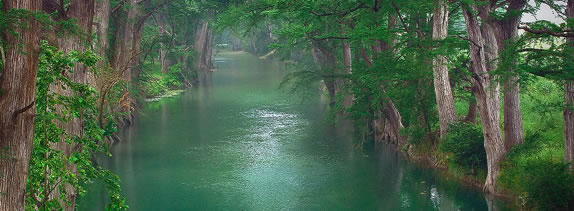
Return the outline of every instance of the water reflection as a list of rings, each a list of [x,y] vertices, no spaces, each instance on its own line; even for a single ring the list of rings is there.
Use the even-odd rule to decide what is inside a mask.
[[[355,146],[357,142],[350,127],[343,120],[334,126],[328,119],[326,101],[319,96],[306,100],[302,105],[299,99],[291,100],[277,89],[286,71],[283,66],[276,62],[260,60],[250,55],[239,53],[223,53],[215,60],[219,68],[216,72],[206,75],[205,83],[173,99],[167,99],[159,104],[149,104],[134,126],[122,132],[122,142],[112,148],[113,158],[100,157],[100,163],[120,176],[124,194],[132,210],[375,210],[493,210],[501,203],[497,201],[486,202],[483,193],[462,186],[433,170],[419,167],[404,160],[395,151],[381,145],[372,150],[363,150]],[[89,186],[89,195],[80,201],[80,210],[103,210],[103,205],[107,198],[100,185]]]

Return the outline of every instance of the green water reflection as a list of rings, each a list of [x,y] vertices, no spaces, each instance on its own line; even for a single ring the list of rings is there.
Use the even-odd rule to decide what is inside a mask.
[[[327,107],[324,100],[319,96],[303,101],[289,97],[277,88],[287,70],[277,62],[265,61],[245,53],[227,53],[219,53],[216,59],[217,71],[212,74],[211,82],[190,90],[180,96],[147,105],[134,126],[122,132],[122,142],[112,147],[113,158],[99,158],[99,163],[119,175],[124,193],[132,210],[372,210],[486,210],[502,203],[487,200],[482,193],[464,187],[451,180],[443,178],[440,173],[408,163],[394,152],[383,147],[370,151],[356,149],[351,131],[333,127],[327,119]],[[105,191],[97,184],[88,186],[89,194],[80,201],[80,210],[103,210],[106,202]]]

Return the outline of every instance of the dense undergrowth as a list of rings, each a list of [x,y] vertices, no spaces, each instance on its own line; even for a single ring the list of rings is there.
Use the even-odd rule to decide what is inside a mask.
[[[181,64],[177,64],[172,66],[168,69],[167,73],[161,73],[161,67],[157,64],[150,64],[145,67],[144,71],[140,75],[138,80],[138,87],[142,94],[146,98],[159,96],[171,90],[184,88],[184,79]],[[192,78],[192,76],[189,77]]]
[[[542,210],[568,210],[574,206],[574,176],[568,170],[568,164],[563,162],[564,151],[563,136],[563,126],[561,104],[563,97],[563,91],[557,83],[546,79],[536,78],[522,90],[522,105],[524,117],[525,143],[511,149],[501,167],[501,174],[499,178],[499,183],[503,189],[503,193],[512,195],[518,205],[524,208],[534,208]],[[482,127],[478,124],[468,123],[459,123],[452,125],[447,136],[439,142],[438,157],[444,159],[450,173],[456,176],[470,178],[479,182],[486,178],[486,155],[483,143]],[[466,102],[462,101],[457,103],[457,110],[465,110],[468,106]]]

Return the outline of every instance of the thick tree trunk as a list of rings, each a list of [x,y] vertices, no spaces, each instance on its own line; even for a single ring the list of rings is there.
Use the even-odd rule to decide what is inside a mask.
[[[335,59],[333,55],[325,49],[317,46],[320,44],[315,44],[315,47],[313,47],[312,52],[315,64],[319,67],[321,74],[332,74],[334,70],[335,66]],[[336,80],[331,77],[323,78],[323,81],[328,92],[329,98],[329,104],[332,108],[335,104],[335,97],[337,93],[337,89]]]
[[[440,128],[440,136],[443,137],[447,132],[449,125],[450,124],[456,121],[456,113],[453,94],[450,83],[447,62],[447,58],[442,55],[438,55],[433,61],[433,65],[434,87],[439,116]],[[443,0],[435,0],[436,3],[433,17],[432,40],[441,40],[446,38],[448,34],[448,24],[449,16],[446,2]]]
[[[14,30],[18,34],[2,31],[2,38],[6,46],[2,68],[2,74],[0,78],[0,126],[0,210],[24,210],[26,182],[33,143],[33,131],[35,108],[34,102],[36,86],[36,79],[39,51],[39,24],[30,17],[27,17],[27,27],[15,26],[9,29]],[[42,2],[34,0],[2,0],[2,7],[5,12],[14,9],[23,9],[34,12],[39,12]]]
[[[110,10],[110,4],[109,0],[96,0],[95,12],[94,25],[93,29],[96,35],[93,46],[94,51],[101,57],[107,60],[106,52],[108,48],[108,35]]]
[[[375,137],[379,137],[391,144],[401,147],[407,143],[407,137],[401,134],[401,130],[403,130],[404,126],[402,123],[402,118],[400,113],[391,99],[386,98],[382,104],[380,111],[382,115],[373,121],[373,125],[375,126],[375,132],[380,130],[383,134],[375,134]],[[392,51],[397,40],[393,38],[389,42],[379,41],[374,45],[373,52],[374,55],[373,58],[376,58],[377,54],[382,51]],[[361,47],[360,52],[367,66],[372,66],[373,62],[372,62],[370,57],[366,53],[365,49]],[[397,20],[395,16],[389,14],[388,19],[388,24],[387,28],[390,29],[394,28]],[[385,95],[386,90],[384,84],[381,84],[383,95]],[[376,127],[380,127],[384,127],[382,129]]]
[[[504,129],[505,145],[508,151],[515,145],[520,144],[524,142],[523,127],[520,100],[520,87],[518,81],[518,76],[515,75],[511,67],[506,70],[509,72],[509,76],[504,83]],[[511,15],[504,19],[496,22],[496,28],[498,40],[499,54],[502,55],[502,53],[506,48],[506,46],[510,45],[518,35],[518,26],[522,15]],[[507,14],[519,11],[523,9],[527,2],[526,0],[510,0]],[[503,60],[513,58],[500,58]]]
[[[488,169],[487,178],[484,187],[484,191],[492,193],[496,192],[496,181],[499,174],[499,164],[504,158],[506,154],[506,149],[502,139],[501,130],[499,125],[500,121],[500,93],[498,84],[488,72],[496,67],[493,60],[496,58],[497,48],[494,32],[491,25],[485,22],[480,26],[477,17],[467,8],[471,7],[473,11],[478,11],[483,14],[488,14],[489,9],[484,6],[479,7],[464,5],[463,11],[467,28],[470,45],[472,66],[473,84],[476,88],[473,90],[477,101],[478,109],[483,128],[484,138],[484,144],[487,155],[487,163]],[[480,19],[486,20],[484,17]]]
[[[70,3],[67,10],[64,18],[75,19],[77,20],[77,24],[82,30],[83,35],[81,36],[76,35],[66,36],[58,39],[58,46],[61,51],[66,52],[75,51],[82,52],[87,50],[91,43],[91,34],[93,26],[93,20],[95,13],[95,0],[75,0]],[[64,129],[67,135],[72,137],[76,136],[79,137],[83,136],[83,120],[79,118],[72,118],[67,122],[60,122],[60,127]],[[86,84],[87,82],[87,67],[81,64],[76,64],[69,72],[65,73],[72,82]],[[62,207],[66,210],[74,210],[76,198],[78,194],[71,184],[64,184],[66,191],[65,199],[71,203],[68,207],[67,203],[62,202]],[[68,144],[66,140],[61,140],[53,146],[55,148],[61,151],[67,156],[71,156],[75,149],[78,149],[77,145],[72,143]],[[73,96],[74,94],[70,88],[63,88],[58,85],[56,86],[51,86],[50,90],[65,96]],[[68,170],[75,174],[78,170],[74,164],[67,164]],[[56,198],[60,198],[59,191],[54,191],[51,197]]]
[[[469,106],[467,115],[465,117],[464,121],[466,122],[473,123],[477,123],[477,104],[475,100],[474,99],[469,101]]]
[[[407,142],[407,137],[401,134],[401,132],[404,128],[402,122],[402,118],[398,110],[394,104],[389,98],[383,107],[383,112],[386,118],[384,131],[384,135],[388,140],[389,143],[394,144],[399,147],[404,146]]]
[[[209,22],[205,21],[206,22],[201,22],[196,26],[195,35],[194,48],[197,52],[198,53],[197,58],[198,58],[196,66],[197,67],[197,71],[201,71],[199,72],[204,74],[207,69],[206,60],[206,54],[208,42],[208,34]]]
[[[123,78],[125,80],[131,83],[133,82],[133,78],[139,74],[139,69],[135,68],[139,62],[138,57],[140,53],[140,47],[143,25],[145,21],[154,11],[150,11],[145,14],[141,14],[140,7],[137,0],[128,0],[125,4],[129,4],[129,8],[126,14],[117,14],[116,27],[118,29],[115,34],[115,46],[114,44],[111,64],[112,68],[120,74]],[[125,94],[120,100],[119,105],[121,106],[119,112],[125,112],[131,114],[124,116],[122,120],[125,125],[131,125],[133,121],[133,116],[131,113],[135,107],[135,100],[126,89]],[[145,3],[150,3],[149,0]]]
[[[165,74],[167,73],[170,67],[174,63],[168,56],[169,47],[171,43],[160,42],[159,58],[161,66],[161,72]],[[165,15],[161,14],[158,14],[154,16],[157,24],[159,33],[163,36],[171,36],[171,34],[166,24],[166,19]]]
[[[565,87],[565,107],[563,115],[564,115],[564,138],[565,142],[564,151],[564,160],[569,163],[574,162],[574,81],[571,80],[566,82]],[[567,18],[574,18],[574,0],[568,0],[566,12]],[[574,38],[568,37],[569,47],[574,48]],[[571,165],[570,168],[573,169],[574,165]]]

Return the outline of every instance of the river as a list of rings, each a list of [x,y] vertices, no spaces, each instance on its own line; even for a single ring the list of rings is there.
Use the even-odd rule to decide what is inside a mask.
[[[412,164],[384,145],[372,150],[361,150],[351,131],[340,127],[336,128],[329,120],[326,100],[319,95],[304,98],[292,97],[278,88],[288,69],[278,62],[260,59],[247,53],[235,52],[223,52],[216,55],[215,62],[218,67],[209,81],[178,96],[147,104],[141,112],[135,125],[121,132],[121,142],[111,147],[112,158],[100,156],[98,160],[101,165],[117,174],[121,178],[122,191],[131,210],[490,210],[502,207],[502,202],[488,200],[483,193],[460,184],[435,170]],[[103,210],[108,196],[98,182],[87,187],[89,193],[79,201],[80,210]]]

